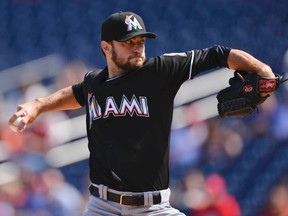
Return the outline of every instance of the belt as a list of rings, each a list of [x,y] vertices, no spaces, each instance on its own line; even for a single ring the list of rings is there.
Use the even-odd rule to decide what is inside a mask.
[[[119,204],[125,206],[139,206],[144,205],[144,194],[135,195],[133,194],[124,194],[126,193],[120,194],[116,194],[109,191],[107,191],[107,200],[118,203]],[[92,185],[90,185],[89,190],[91,194],[92,195],[97,197],[100,198],[99,191],[100,190],[96,187]],[[153,205],[161,203],[161,195],[159,191],[158,193],[154,194],[153,195]]]

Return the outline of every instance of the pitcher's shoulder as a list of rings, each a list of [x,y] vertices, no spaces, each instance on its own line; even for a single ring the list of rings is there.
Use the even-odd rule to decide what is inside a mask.
[[[98,76],[103,70],[104,69],[93,69],[95,70],[91,70],[86,73],[85,78],[90,77],[88,78],[93,78]]]

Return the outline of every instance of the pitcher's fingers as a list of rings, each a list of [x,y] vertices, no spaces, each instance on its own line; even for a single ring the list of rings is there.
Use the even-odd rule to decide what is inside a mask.
[[[24,111],[20,110],[20,111],[15,112],[11,117],[8,122],[10,126],[11,125],[12,125],[15,120],[19,117],[21,117],[25,116],[25,115]]]

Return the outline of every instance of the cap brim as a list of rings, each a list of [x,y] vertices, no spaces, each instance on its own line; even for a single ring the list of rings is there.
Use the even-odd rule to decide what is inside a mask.
[[[129,34],[126,35],[122,38],[116,41],[122,42],[126,41],[132,38],[139,36],[144,36],[151,39],[155,39],[156,38],[156,34],[155,34],[151,32],[131,32],[133,33]]]

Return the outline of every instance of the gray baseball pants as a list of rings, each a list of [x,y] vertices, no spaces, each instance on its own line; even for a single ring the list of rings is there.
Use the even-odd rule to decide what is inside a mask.
[[[107,190],[111,192],[121,194],[121,192],[110,189],[104,186],[104,191],[102,185],[96,185],[92,184],[100,189],[101,189],[100,198],[96,197],[97,196],[90,195],[89,200],[87,206],[87,211],[82,216],[186,216],[178,210],[172,207],[169,202],[170,194],[170,189],[160,191],[161,197],[161,203],[159,204],[149,205],[149,192],[143,194],[148,197],[147,198],[146,204],[142,206],[123,206],[118,203],[106,200],[107,195],[104,194],[107,193]],[[126,195],[135,194],[130,192],[125,192]]]

